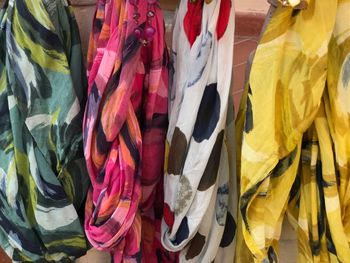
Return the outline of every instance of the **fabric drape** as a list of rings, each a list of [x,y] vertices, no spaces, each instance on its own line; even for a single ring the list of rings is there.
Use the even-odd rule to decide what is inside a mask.
[[[135,12],[132,4],[124,0],[115,0],[109,1],[101,0],[97,2],[88,55],[88,100],[84,123],[84,143],[87,165],[92,184],[87,198],[85,228],[88,239],[95,248],[112,253],[114,262],[172,262],[176,260],[175,254],[167,253],[162,249],[160,241],[160,222],[163,204],[162,183],[165,140],[167,126],[168,90],[168,56],[165,44],[163,15],[157,3],[155,6],[154,15],[148,22],[156,29],[156,34],[148,45],[143,45],[134,32],[136,26],[145,27],[148,9],[147,0],[138,0],[139,26],[134,21]]]
[[[349,16],[350,0],[326,1],[303,1],[303,8],[283,7],[279,4],[264,33],[256,52],[237,122],[237,127],[241,127],[243,133],[238,133],[237,141],[241,143],[237,160],[242,164],[239,172],[241,196],[240,201],[241,229],[244,239],[241,251],[247,246],[254,262],[278,262],[278,240],[280,236],[283,217],[287,214],[298,235],[298,262],[349,262],[350,257],[349,238],[349,208],[350,112],[349,108],[350,102],[350,23]]]
[[[168,150],[169,148],[164,186],[165,196],[164,213],[162,227],[162,242],[165,248],[171,251],[180,251],[179,262],[233,262],[235,229],[236,225],[235,200],[236,189],[234,159],[234,117],[230,91],[233,57],[234,31],[234,9],[231,0],[195,1],[183,0],[180,4],[174,27],[172,53],[174,68],[170,94],[169,113],[170,122],[167,137]]]
[[[85,254],[87,248],[83,230],[77,212],[83,204],[89,183],[83,154],[82,131],[81,127],[84,105],[83,89],[86,82],[82,61],[78,28],[71,9],[62,0],[50,1],[39,1],[9,0],[0,11],[0,245],[15,262],[72,262],[75,258]]]

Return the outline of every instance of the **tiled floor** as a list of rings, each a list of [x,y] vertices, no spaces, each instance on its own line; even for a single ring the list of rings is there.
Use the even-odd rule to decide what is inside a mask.
[[[256,48],[258,42],[256,37],[246,37],[236,36],[234,46],[234,62],[233,75],[234,81],[233,92],[233,96],[235,108],[235,112],[237,113],[241,97],[244,87],[245,78],[247,61],[248,57],[252,51]]]
[[[257,12],[266,13],[267,10],[269,6],[268,1],[260,0],[236,0],[235,3],[235,5],[236,11],[241,12]]]

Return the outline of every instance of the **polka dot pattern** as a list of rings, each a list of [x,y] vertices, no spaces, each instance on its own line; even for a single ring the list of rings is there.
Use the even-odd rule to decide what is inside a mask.
[[[198,231],[195,236],[193,238],[187,251],[186,256],[186,260],[189,260],[194,258],[200,254],[205,244],[205,240],[206,240],[205,236],[200,234]]]
[[[176,245],[181,244],[184,240],[188,238],[189,234],[189,230],[188,221],[187,217],[184,217],[181,223],[177,232],[175,240],[172,242]]]
[[[215,83],[209,85],[206,87],[202,98],[197,116],[197,119],[195,125],[193,134],[193,138],[199,143],[206,139],[209,139],[216,127],[220,117],[220,107],[221,105],[220,100],[220,96],[217,90],[217,84]]]
[[[226,31],[228,25],[230,14],[230,10],[232,6],[232,4],[231,0],[221,0],[220,9],[220,14],[217,25],[217,38],[219,39],[223,36]]]
[[[232,7],[232,0],[223,0],[217,1],[209,0],[181,1],[173,33],[173,39],[177,39],[179,45],[172,46],[172,56],[174,64],[174,77],[171,88],[169,131],[167,137],[169,153],[166,167],[164,200],[169,205],[174,217],[173,225],[171,230],[163,226],[163,233],[161,237],[163,246],[170,251],[178,251],[180,262],[234,262],[234,242],[230,242],[231,233],[223,235],[227,218],[227,211],[233,211],[235,204],[233,198],[236,191],[236,185],[231,182],[235,178],[234,169],[234,159],[231,151],[234,147],[234,116],[232,100],[229,95],[233,61],[234,25],[234,11]],[[169,213],[165,216],[167,221],[173,221]],[[220,248],[220,241],[225,248]]]
[[[224,248],[229,246],[233,241],[235,234],[236,228],[236,224],[233,217],[229,211],[228,210],[227,214],[225,227],[224,232],[222,239],[220,243],[220,247]]]
[[[204,191],[208,189],[210,187],[215,184],[217,177],[220,162],[221,152],[223,141],[224,135],[224,131],[221,131],[218,135],[215,143],[211,153],[202,177],[199,184],[198,189],[200,191]]]
[[[165,223],[167,224],[170,229],[172,228],[174,221],[174,214],[171,210],[168,204],[166,203],[164,203],[164,206],[163,215]]]
[[[169,174],[178,175],[180,174],[186,157],[187,145],[187,141],[185,136],[177,126],[174,131],[174,132],[169,152],[168,165],[168,171],[167,171]]]

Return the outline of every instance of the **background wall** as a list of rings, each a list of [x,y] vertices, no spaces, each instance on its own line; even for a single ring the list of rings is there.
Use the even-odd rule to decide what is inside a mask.
[[[236,0],[235,2],[236,10],[239,12],[248,12],[246,11],[253,12],[266,13],[267,10],[269,6],[267,2],[267,0]]]
[[[246,12],[248,11],[253,12],[266,13],[268,6],[267,0],[236,0],[235,2],[236,10],[242,12]],[[164,8],[169,9],[175,9],[179,0],[160,0],[160,1]]]

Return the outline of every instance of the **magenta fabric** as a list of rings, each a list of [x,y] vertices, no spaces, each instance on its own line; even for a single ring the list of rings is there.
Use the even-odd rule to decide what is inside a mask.
[[[85,156],[89,173],[92,183],[87,200],[85,226],[86,235],[93,246],[97,249],[110,252],[113,256],[114,262],[157,262],[157,258],[162,257],[164,262],[176,262],[176,256],[163,250],[160,244],[160,222],[162,215],[163,196],[157,197],[157,186],[162,183],[165,141],[167,126],[168,74],[168,56],[164,38],[164,23],[161,11],[157,4],[151,23],[156,30],[156,34],[149,45],[144,46],[133,32],[137,25],[133,19],[134,7],[126,1],[120,0],[109,1],[99,0],[97,5],[89,47],[88,60],[88,99],[84,122],[84,138]],[[148,9],[146,0],[140,0],[139,7],[140,18],[139,25],[144,28]]]

